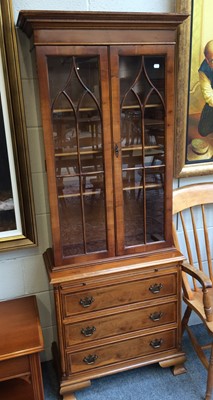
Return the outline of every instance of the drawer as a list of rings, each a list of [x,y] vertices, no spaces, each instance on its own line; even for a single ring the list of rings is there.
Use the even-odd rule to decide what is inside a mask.
[[[95,289],[81,291],[63,295],[64,309],[64,316],[66,317],[84,312],[85,313],[95,310],[99,310],[132,303],[161,298],[165,296],[174,295],[177,291],[176,275],[175,273],[152,278],[120,284],[112,285]]]
[[[147,328],[154,328],[154,327],[176,322],[177,316],[177,305],[175,301],[174,302],[163,304],[159,304],[155,306],[142,308],[135,310],[130,310],[126,312],[118,313],[108,316],[92,319],[82,322],[66,325],[65,328],[66,346],[68,347],[77,344],[90,342],[90,341],[131,332]]]
[[[19,376],[30,374],[30,369],[29,360],[28,356],[22,356],[24,357],[19,357],[2,361],[0,363],[0,381],[10,379]]]
[[[176,329],[172,330],[135,338],[109,345],[102,346],[78,352],[72,354],[68,354],[68,361],[70,365],[72,373],[76,373],[81,371],[85,371],[99,367],[112,364],[117,363],[131,359],[149,355],[149,353],[152,358],[164,351],[170,350],[176,347]]]

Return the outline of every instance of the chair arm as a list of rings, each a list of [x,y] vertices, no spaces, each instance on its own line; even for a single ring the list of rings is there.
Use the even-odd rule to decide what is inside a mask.
[[[207,321],[213,321],[213,310],[211,297],[208,292],[208,288],[212,288],[212,283],[210,279],[205,274],[205,273],[197,269],[188,263],[187,262],[183,262],[181,266],[183,271],[199,281],[201,283],[202,287],[203,297],[203,301],[204,309]]]
[[[183,271],[187,273],[200,282],[204,290],[205,288],[210,288],[212,287],[212,283],[208,276],[203,272],[197,269],[190,264],[186,262],[183,262],[181,266]]]

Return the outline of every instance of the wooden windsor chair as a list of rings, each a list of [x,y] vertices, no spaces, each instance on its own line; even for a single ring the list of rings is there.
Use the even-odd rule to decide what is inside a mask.
[[[213,334],[213,290],[212,286],[213,280],[212,262],[213,242],[213,183],[203,183],[186,186],[173,191],[173,213],[174,217],[173,234],[175,245],[185,255],[187,260],[182,264],[182,277],[183,299],[186,304],[186,309],[182,321],[182,334],[186,330],[193,346],[199,358],[208,372],[205,400],[211,399],[213,383],[213,343],[203,346],[201,345],[188,324],[190,316],[193,310],[198,315],[211,337]],[[212,349],[209,360],[204,351],[208,348]]]

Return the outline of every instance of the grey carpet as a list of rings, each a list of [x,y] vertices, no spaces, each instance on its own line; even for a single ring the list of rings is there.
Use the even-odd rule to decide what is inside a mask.
[[[183,348],[187,356],[187,361],[185,365],[187,369],[187,373],[179,376],[173,376],[169,368],[163,369],[158,364],[147,366],[98,379],[92,381],[91,387],[79,391],[75,393],[77,400],[184,400],[200,400],[204,399],[206,386],[207,372],[197,357],[189,341],[187,334],[184,334],[183,343]],[[58,386],[56,376],[53,367],[52,362],[47,362],[42,364],[43,377],[45,392],[45,400],[52,400],[61,399],[58,395]],[[201,324],[193,327],[194,332],[201,338],[203,343],[207,343],[209,339]]]

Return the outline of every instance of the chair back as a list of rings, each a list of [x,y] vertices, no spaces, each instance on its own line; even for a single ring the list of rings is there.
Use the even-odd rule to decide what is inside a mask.
[[[173,236],[175,245],[182,253],[186,258],[190,265],[205,273],[213,283],[212,259],[213,249],[213,183],[201,183],[182,187],[173,191]],[[189,280],[189,275],[183,272],[183,286],[184,296],[189,299],[193,299],[193,292],[200,290],[198,281],[194,279]]]

